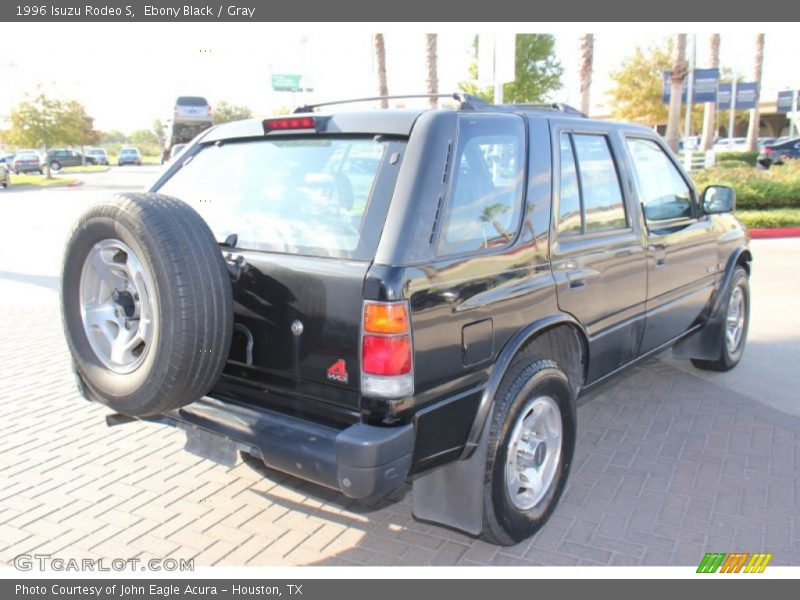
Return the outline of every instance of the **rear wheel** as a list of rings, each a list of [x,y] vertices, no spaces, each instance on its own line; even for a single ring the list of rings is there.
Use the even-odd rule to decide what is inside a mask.
[[[489,435],[488,459],[484,489],[483,539],[495,544],[513,545],[532,535],[546,523],[555,508],[565,486],[575,447],[576,421],[573,394],[566,375],[553,360],[529,358],[523,353],[512,364],[497,394]]]
[[[725,301],[725,313],[723,325],[719,341],[719,357],[713,360],[691,359],[692,364],[699,369],[717,371],[728,371],[734,368],[742,358],[746,343],[749,323],[750,303],[748,274],[743,267],[737,265],[732,278],[732,282]]]
[[[152,415],[184,405],[201,398],[218,379],[228,354],[233,324],[232,296],[228,273],[218,246],[205,222],[192,208],[176,199],[161,195],[129,193],[93,207],[80,218],[68,242],[62,274],[62,312],[66,336],[83,394],[122,413],[134,416]]]

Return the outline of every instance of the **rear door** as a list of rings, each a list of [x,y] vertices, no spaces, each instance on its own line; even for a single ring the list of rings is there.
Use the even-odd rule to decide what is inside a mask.
[[[225,249],[232,275],[235,309],[234,339],[225,374],[214,393],[239,398],[248,396],[268,403],[293,398],[286,410],[297,410],[303,399],[357,410],[360,398],[359,348],[364,280],[375,254],[405,144],[403,140],[352,136],[281,135],[209,145],[187,157],[177,172],[157,191],[189,201],[205,218],[220,243],[233,235],[232,247]]]
[[[559,308],[575,317],[585,328],[589,336],[590,352],[587,382],[595,380],[634,358],[638,352],[644,325],[644,310],[646,294],[646,271],[643,239],[630,192],[629,178],[624,168],[621,140],[613,129],[602,124],[587,124],[575,119],[553,123],[552,142],[554,150],[554,198],[551,262],[556,285]]]
[[[683,333],[697,320],[712,294],[720,269],[716,240],[711,221],[707,216],[701,215],[694,189],[660,139],[627,135],[626,145],[635,175],[637,193],[646,223],[648,248],[647,263],[648,278],[647,299],[647,323],[642,345],[642,353],[651,350]]]

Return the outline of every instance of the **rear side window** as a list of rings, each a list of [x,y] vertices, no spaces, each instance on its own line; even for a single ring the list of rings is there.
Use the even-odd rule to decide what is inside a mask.
[[[563,133],[560,138],[561,160],[558,231],[560,236],[591,234],[624,229],[628,226],[628,222],[618,173],[607,136],[602,134],[573,134]]]
[[[180,198],[194,206],[206,220],[219,242],[235,232],[239,248],[297,254],[365,259],[373,258],[380,229],[365,227],[373,187],[386,153],[387,143],[368,138],[296,137],[292,136],[207,146],[187,161],[158,191]]]
[[[658,221],[692,217],[692,209],[691,190],[675,166],[659,145],[652,140],[637,138],[627,138],[627,144],[632,158],[639,195],[647,221]]]
[[[453,159],[454,177],[440,238],[438,251],[440,255],[450,255],[508,245],[515,238],[520,220],[525,155],[524,150],[525,139],[523,119],[510,115],[474,115],[460,119],[459,140]]]

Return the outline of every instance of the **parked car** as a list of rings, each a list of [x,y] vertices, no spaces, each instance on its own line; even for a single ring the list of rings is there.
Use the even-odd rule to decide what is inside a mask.
[[[10,183],[10,173],[8,168],[4,162],[0,162],[0,184],[4,189],[8,187]]]
[[[6,165],[7,170],[12,171],[13,169],[13,162],[15,155],[13,154],[2,154],[0,157],[0,162]]]
[[[87,160],[90,158],[94,160],[94,164],[105,165],[109,165],[109,158],[107,153],[105,149],[101,148],[88,148],[86,151]]]
[[[12,163],[12,170],[17,175],[27,173],[43,173],[43,167],[39,153],[34,150],[19,150],[14,156]]]
[[[46,162],[53,171],[57,171],[64,167],[76,166],[80,166],[84,165],[84,157],[79,151],[63,148],[59,149],[48,150],[46,157]],[[85,160],[85,165],[93,165],[98,164],[97,159],[92,156],[86,155]]]
[[[713,146],[713,150],[716,152],[743,152],[747,151],[747,142],[746,138],[740,137],[734,138],[720,138]]]
[[[493,106],[462,94],[455,109],[319,112],[311,105],[290,116],[232,122],[210,129],[183,151],[187,159],[170,164],[146,193],[123,193],[90,209],[80,219],[67,244],[61,282],[63,321],[80,393],[116,412],[106,418],[112,424],[141,419],[179,427],[187,434],[187,450],[232,465],[243,451],[271,467],[359,499],[382,494],[412,482],[413,515],[505,545],[518,543],[545,525],[563,492],[575,452],[577,397],[629,366],[669,348],[701,369],[728,371],[739,363],[745,348],[750,313],[748,232],[733,215],[734,190],[715,185],[699,191],[659,135],[644,127],[589,119],[567,106]]]
[[[209,104],[205,98],[196,96],[182,96],[177,98],[174,108],[173,117],[173,124],[180,124],[212,123],[213,119],[213,112]]]
[[[788,159],[800,159],[800,138],[795,138],[784,141],[764,146],[761,150],[757,161],[760,166],[767,168],[775,164],[781,164]]]
[[[121,148],[117,158],[117,165],[122,166],[128,164],[138,165],[141,166],[142,162],[142,158],[138,149],[134,147],[130,147],[126,148]]]
[[[205,98],[193,96],[182,96],[177,98],[174,109],[170,138],[170,146],[187,143],[213,124],[213,111]]]

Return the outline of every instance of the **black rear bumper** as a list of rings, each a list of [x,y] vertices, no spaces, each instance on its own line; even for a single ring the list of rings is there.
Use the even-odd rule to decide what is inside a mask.
[[[254,406],[211,398],[204,399],[157,417],[146,419],[182,428],[187,434],[186,450],[222,463],[233,464],[241,450],[260,458],[269,467],[339,491],[352,498],[364,498],[396,489],[405,482],[411,465],[414,441],[414,430],[412,424],[396,427],[377,427],[359,423],[341,430]]]

